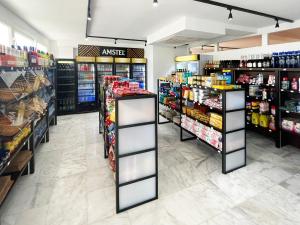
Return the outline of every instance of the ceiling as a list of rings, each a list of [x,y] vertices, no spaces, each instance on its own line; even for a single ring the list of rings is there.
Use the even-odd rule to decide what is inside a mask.
[[[90,23],[89,30],[90,35],[140,39],[145,39],[154,32],[160,28],[183,16],[189,16],[197,18],[227,23],[228,12],[226,9],[197,2],[190,0],[159,0],[159,5],[156,9],[152,5],[152,0],[92,0],[92,15],[93,19]],[[53,40],[73,40],[77,38],[83,38],[85,35],[85,31],[87,15],[87,8],[88,0],[1,0],[1,3],[48,37]],[[294,0],[276,1],[276,5],[273,0],[216,0],[223,3],[230,4],[280,16],[296,20],[300,18],[299,10],[300,4],[300,0]],[[234,20],[229,23],[236,25],[260,28],[274,24],[274,20],[244,13],[233,11]]]

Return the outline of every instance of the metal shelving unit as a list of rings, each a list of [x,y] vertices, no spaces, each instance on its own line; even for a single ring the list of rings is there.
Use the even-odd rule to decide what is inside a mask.
[[[245,116],[246,110],[245,97],[246,97],[244,89],[222,90],[218,90],[213,88],[205,87],[197,85],[188,85],[182,84],[182,86],[186,86],[192,89],[193,88],[209,90],[214,92],[218,92],[222,97],[222,108],[221,112],[222,120],[222,129],[216,128],[209,124],[199,120],[187,115],[181,114],[181,118],[180,135],[181,141],[185,141],[193,139],[196,139],[207,145],[213,149],[221,154],[222,158],[222,173],[226,174],[245,166],[246,166],[246,125]],[[221,147],[217,147],[208,142],[204,139],[202,139],[198,136],[197,132],[187,129],[182,122],[182,118],[186,117],[193,121],[198,123],[206,129],[211,129],[216,131],[220,133],[222,138],[222,143]],[[192,137],[184,138],[184,133],[187,133]],[[181,103],[181,108],[183,107],[183,103]]]
[[[158,104],[157,109],[158,107],[157,115],[158,113],[158,124],[174,123],[176,126],[180,127],[180,122],[179,124],[174,122],[172,119],[168,118],[164,115],[160,113],[160,106],[162,106],[169,109],[170,110],[175,112],[179,115],[181,114],[181,110],[172,109],[169,105],[163,104],[165,103],[160,102],[160,94],[161,96],[160,87],[161,83],[169,83],[172,87],[174,83],[173,83],[169,81],[163,81],[159,79],[157,81],[157,88]],[[162,117],[167,121],[160,121],[160,117]],[[180,95],[177,99],[181,100],[181,92],[180,90]],[[181,89],[181,86],[180,87]]]

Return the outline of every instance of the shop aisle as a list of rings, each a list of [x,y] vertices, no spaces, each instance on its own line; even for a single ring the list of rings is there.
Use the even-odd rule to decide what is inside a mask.
[[[180,142],[177,127],[169,124],[159,126],[159,200],[141,206],[115,216],[115,188],[112,174],[103,155],[103,142],[98,133],[98,113],[59,117],[58,126],[51,127],[50,142],[41,146],[36,156],[36,172],[32,175],[22,177],[9,196],[1,210],[1,225],[140,225],[214,225],[218,224],[227,225],[237,224],[250,225],[278,224],[291,225],[300,224],[300,151],[291,147],[280,149],[273,148],[274,143],[254,134],[248,134],[248,166],[232,173],[227,175],[221,173],[220,155],[201,144],[197,144],[193,141],[187,142]]]

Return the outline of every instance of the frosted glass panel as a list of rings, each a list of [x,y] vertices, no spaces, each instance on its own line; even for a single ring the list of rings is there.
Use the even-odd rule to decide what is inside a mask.
[[[119,101],[119,119],[118,117],[119,126],[121,126],[140,123],[149,122],[155,121],[155,98],[141,98],[143,99],[122,100]]]
[[[245,91],[234,91],[230,92],[226,92],[226,108],[227,112],[229,110],[241,109],[245,108]]]
[[[140,126],[134,127],[129,128],[119,129],[119,154],[131,153],[134,152],[147,149],[155,148],[155,124],[151,124],[151,125]]]
[[[245,146],[245,130],[242,130],[237,132],[226,134],[226,152],[227,152],[233,151],[240,148],[244,148]]]
[[[226,171],[232,170],[242,166],[245,165],[245,149],[240,151],[239,151],[226,155]]]
[[[156,177],[152,178],[135,183],[129,185],[123,186],[119,188],[119,202],[120,210],[148,200],[152,199],[156,197]]]
[[[156,163],[155,158],[155,151],[151,151],[151,152],[125,157],[119,159],[119,183],[121,184],[127,182],[144,177],[148,176],[153,175],[156,173],[155,167]]]
[[[245,128],[245,111],[243,110],[244,111],[240,111],[229,113],[226,114],[226,131],[232,131],[238,129]]]

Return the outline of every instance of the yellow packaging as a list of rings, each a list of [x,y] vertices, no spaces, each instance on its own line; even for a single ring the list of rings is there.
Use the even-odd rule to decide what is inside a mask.
[[[266,128],[270,127],[269,126],[269,120],[267,115],[261,115],[259,121],[261,122],[259,123],[261,127]]]
[[[254,112],[253,114],[252,112],[252,124],[257,125],[259,125],[260,121],[260,117],[259,113]]]

